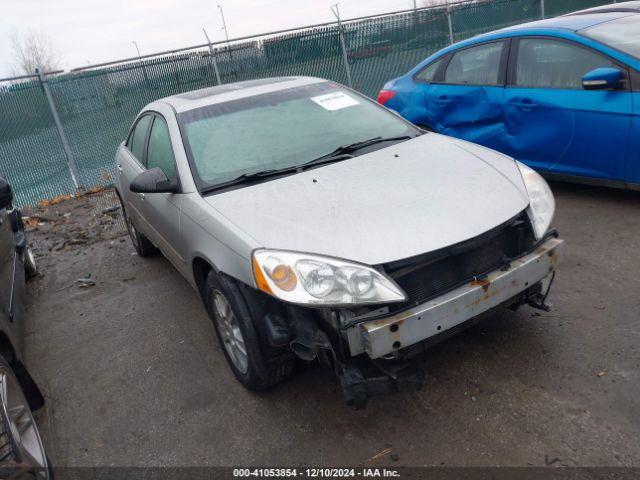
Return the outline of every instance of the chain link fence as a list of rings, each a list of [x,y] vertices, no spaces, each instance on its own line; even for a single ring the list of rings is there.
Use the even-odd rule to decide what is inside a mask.
[[[225,43],[207,44],[157,55],[83,68],[60,75],[46,74],[0,81],[0,172],[15,188],[18,206],[33,205],[42,200],[62,195],[75,194],[77,190],[112,185],[114,153],[139,110],[148,103],[162,97],[209,86],[225,83],[272,76],[303,75],[321,77],[348,84],[350,79],[354,88],[373,98],[385,82],[404,73],[431,54],[453,42],[499,28],[603,4],[611,0],[468,0],[441,6],[407,11],[265,35]]]

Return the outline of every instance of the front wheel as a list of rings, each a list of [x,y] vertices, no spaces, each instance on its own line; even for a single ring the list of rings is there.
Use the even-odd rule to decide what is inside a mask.
[[[0,477],[5,478],[12,478],[11,473],[17,478],[32,478],[46,480],[52,478],[50,467],[36,423],[27,400],[13,371],[4,358],[0,357]],[[5,476],[4,472],[10,474]]]
[[[212,270],[207,277],[206,288],[206,295],[208,311],[214,324],[219,341],[227,361],[236,378],[245,388],[256,391],[267,389],[284,380],[293,371],[293,360],[282,360],[276,363],[267,362],[261,349],[257,332],[249,309],[235,281]]]

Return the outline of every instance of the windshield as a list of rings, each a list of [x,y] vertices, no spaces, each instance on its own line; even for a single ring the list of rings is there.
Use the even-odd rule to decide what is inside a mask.
[[[584,30],[581,33],[585,36],[609,46],[634,57],[640,59],[640,15],[631,15],[619,19],[597,25]]]
[[[179,119],[186,148],[199,188],[203,189],[236,179],[240,175],[299,166],[332,152],[339,147],[378,137],[386,138],[419,135],[417,129],[371,101],[344,88],[328,82],[324,82],[207,106],[180,114]],[[390,144],[382,143],[373,148],[382,148]]]

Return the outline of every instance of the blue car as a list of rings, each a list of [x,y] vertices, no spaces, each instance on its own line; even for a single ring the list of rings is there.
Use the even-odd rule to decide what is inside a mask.
[[[593,9],[504,29],[455,44],[432,55],[405,75],[386,84],[379,95],[378,101],[425,129],[471,141],[507,154],[552,178],[627,188],[640,189],[640,0]]]

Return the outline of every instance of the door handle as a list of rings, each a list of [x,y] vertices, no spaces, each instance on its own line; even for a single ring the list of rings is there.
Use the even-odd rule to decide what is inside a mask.
[[[444,95],[437,97],[435,100],[435,102],[442,105],[446,105],[452,102],[451,98],[445,95]]]
[[[525,111],[529,111],[532,110],[538,106],[537,104],[530,100],[526,99],[522,100],[513,102],[513,105],[518,108]]]

